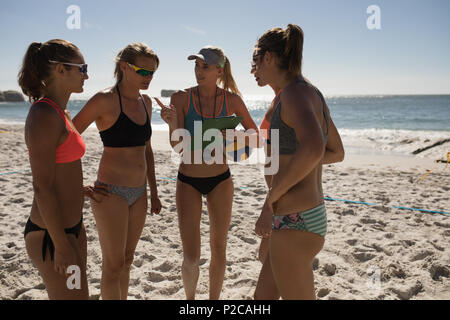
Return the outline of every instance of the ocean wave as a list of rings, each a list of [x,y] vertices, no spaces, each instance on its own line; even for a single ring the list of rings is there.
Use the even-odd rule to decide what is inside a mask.
[[[379,151],[382,153],[388,153],[406,155],[411,155],[416,151],[433,145],[446,140],[450,140],[450,131],[403,130],[389,129],[378,129],[372,128],[370,129],[338,129],[342,139],[344,146],[357,149],[362,149],[374,151]],[[450,152],[450,141],[424,151],[417,154],[422,157],[442,158],[448,152]]]
[[[5,119],[1,119],[0,117],[0,125],[24,125],[25,123],[25,121],[23,120]]]

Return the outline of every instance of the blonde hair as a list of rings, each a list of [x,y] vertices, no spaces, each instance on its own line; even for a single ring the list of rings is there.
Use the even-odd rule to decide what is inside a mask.
[[[238,95],[241,96],[241,94],[234,79],[232,75],[231,68],[231,66],[228,58],[226,56],[225,58],[226,60],[225,65],[223,69],[223,74],[219,79],[219,83],[222,84],[224,90],[226,90]]]
[[[217,84],[221,86],[224,90],[229,91],[240,96],[241,96],[241,94],[234,79],[232,75],[230,62],[229,60],[222,49],[218,47],[210,48],[210,50],[214,51],[220,57],[225,60],[225,63],[223,67],[223,72],[222,76],[218,79]]]
[[[156,63],[157,69],[159,65],[159,59],[155,52],[148,47],[145,43],[139,42],[135,42],[137,43],[132,43],[128,45],[123,49],[119,52],[115,60],[116,63],[115,68],[114,75],[116,79],[116,85],[120,83],[123,77],[123,73],[120,67],[120,61],[127,62],[131,64],[135,64],[138,57],[144,57],[153,58]]]

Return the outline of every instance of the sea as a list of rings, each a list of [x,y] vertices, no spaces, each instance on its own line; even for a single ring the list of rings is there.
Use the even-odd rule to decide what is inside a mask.
[[[410,154],[414,148],[450,138],[450,95],[367,95],[363,96],[326,96],[325,99],[329,107],[332,118],[343,140],[346,152],[368,154],[392,154],[403,155]],[[30,106],[29,102],[12,103],[6,102],[0,102],[0,130],[2,124],[24,124]],[[254,122],[259,125],[273,97],[253,95],[255,96],[244,96],[244,101]],[[152,129],[167,131],[168,127],[160,117],[160,108],[154,102],[152,116]],[[87,100],[69,100],[68,107],[72,116],[76,115],[85,104]],[[168,104],[170,98],[160,98],[163,103]]]

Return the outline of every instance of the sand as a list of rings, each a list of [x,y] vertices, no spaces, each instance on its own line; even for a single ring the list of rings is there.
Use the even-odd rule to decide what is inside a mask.
[[[450,148],[448,143],[419,156],[407,156],[347,154],[344,162],[324,167],[324,192],[326,197],[372,203],[377,205],[356,204],[339,201],[326,201],[329,225],[325,245],[315,261],[314,270],[316,292],[319,299],[450,299],[450,215],[397,209],[392,206],[399,206],[450,212],[450,165],[444,172],[445,164],[440,164],[423,180],[417,183],[418,179],[436,164],[430,154],[444,155]],[[30,211],[33,196],[32,183],[26,148],[23,139],[23,126],[1,124],[0,133],[0,299],[47,299],[46,291],[38,272],[29,259],[24,246],[23,230]],[[129,299],[185,299],[181,276],[182,248],[179,235],[175,202],[175,180],[178,167],[172,162],[166,132],[155,131],[152,140],[155,157],[158,188],[163,207],[160,215],[148,215],[141,239],[137,247],[131,271]],[[232,218],[228,240],[226,274],[221,299],[252,299],[261,264],[257,259],[259,239],[253,232],[266,192],[260,164],[247,165],[230,164],[235,186],[235,193]],[[98,299],[100,294],[101,253],[94,219],[87,200],[83,208],[88,240],[88,280],[91,299]],[[102,146],[96,129],[88,129],[84,136],[88,149],[83,159],[84,183],[89,184],[95,181]],[[202,244],[197,299],[208,299],[209,235],[208,215],[204,204],[201,225]]]

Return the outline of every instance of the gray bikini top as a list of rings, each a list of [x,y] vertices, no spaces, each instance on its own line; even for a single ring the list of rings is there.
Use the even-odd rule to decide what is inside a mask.
[[[281,118],[281,98],[275,110],[271,120],[270,125],[269,136],[272,129],[279,129],[279,155],[289,155],[295,153],[299,145],[299,143],[296,137],[295,130],[286,124]],[[324,133],[325,144],[327,143],[329,126],[329,120],[327,115],[325,111],[325,102],[324,98],[322,94],[317,88],[313,86],[321,98],[322,102],[323,108],[324,121],[326,122],[326,134]],[[302,82],[307,85],[311,85],[302,79],[297,81]]]

